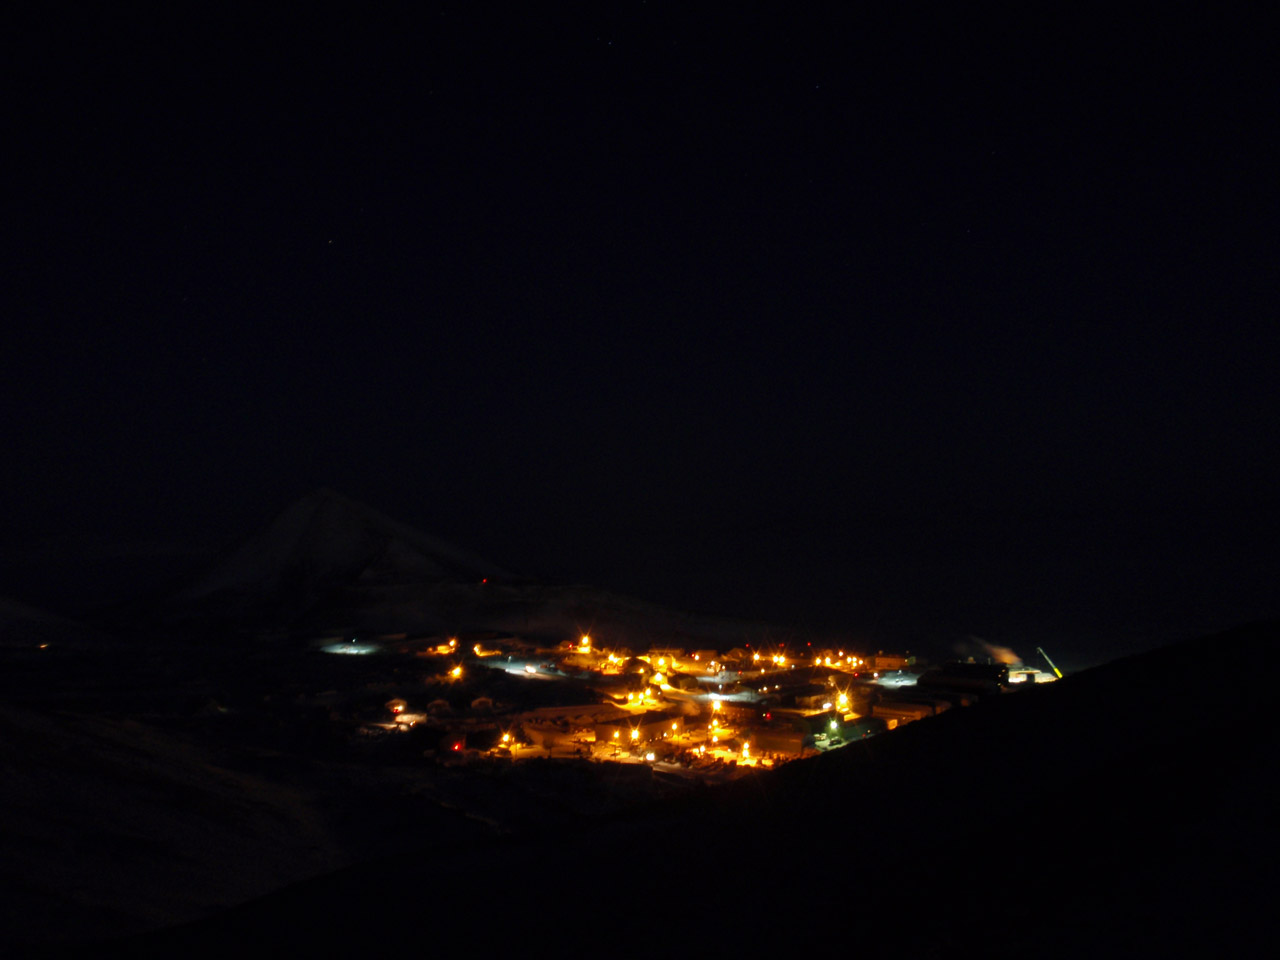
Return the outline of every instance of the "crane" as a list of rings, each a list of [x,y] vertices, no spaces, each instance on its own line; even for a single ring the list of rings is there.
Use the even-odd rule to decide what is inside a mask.
[[[1054,663],[1043,649],[1042,647],[1036,647],[1038,652],[1050,666],[1055,674],[1059,679],[1063,678],[1063,674],[1059,668]]]

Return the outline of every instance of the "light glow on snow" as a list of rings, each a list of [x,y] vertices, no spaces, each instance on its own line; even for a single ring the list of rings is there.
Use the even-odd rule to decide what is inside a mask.
[[[358,655],[368,654],[376,652],[381,649],[378,645],[370,643],[359,643],[355,641],[327,644],[321,648],[324,652],[335,654]]]

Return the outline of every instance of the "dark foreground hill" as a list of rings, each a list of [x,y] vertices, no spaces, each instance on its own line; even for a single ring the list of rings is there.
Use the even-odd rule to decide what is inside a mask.
[[[1274,880],[1269,708],[1270,669],[1280,625],[1268,622],[1118,661],[1043,688],[991,700],[775,772],[610,821],[533,839],[471,843],[429,857],[393,857],[300,884],[205,921],[117,944],[135,955],[235,950],[247,943],[298,951],[395,952],[454,945],[474,955],[709,950],[759,955],[818,950],[866,956],[1037,956],[1213,954],[1254,949],[1264,933]]]

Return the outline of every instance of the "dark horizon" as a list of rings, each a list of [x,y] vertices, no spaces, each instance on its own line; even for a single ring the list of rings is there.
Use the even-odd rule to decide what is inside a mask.
[[[722,568],[699,571],[697,557],[673,564],[661,577],[623,571],[612,577],[563,575],[510,566],[511,574],[559,582],[588,584],[688,612],[770,624],[779,640],[828,640],[866,650],[910,651],[931,659],[988,655],[986,644],[1013,648],[1027,663],[1039,663],[1036,647],[1047,646],[1059,665],[1072,672],[1122,656],[1244,623],[1275,617],[1265,606],[1196,605],[1196,598],[1161,592],[1159,583],[1139,596],[1103,592],[1102,597],[1065,597],[1076,606],[1067,609],[1061,593],[1049,599],[1030,590],[993,578],[990,565],[975,572],[985,589],[1003,583],[1011,601],[1002,607],[980,591],[974,581],[942,585],[905,577],[895,585],[897,593],[873,593],[901,569],[867,571],[878,576],[870,585],[843,580],[844,568],[823,569],[820,559],[742,553],[729,558],[736,541],[717,542]],[[91,552],[77,554],[47,543],[44,554],[27,560],[9,556],[3,564],[7,583],[19,585],[6,596],[58,613],[93,618],[125,602],[160,596],[208,568],[225,551],[260,530],[277,512],[273,511],[242,530],[200,549],[181,550],[174,541],[96,544]],[[754,590],[787,563],[796,564],[807,579],[784,580],[772,591]],[[760,549],[776,547],[779,537],[760,539]],[[453,544],[468,550],[474,543],[457,539]],[[796,538],[806,546],[815,541],[812,535]]]
[[[825,8],[757,16],[641,3],[507,13],[446,4],[415,15],[364,11],[325,21],[156,19],[105,12],[23,15],[9,136],[20,170],[5,234],[11,331],[3,362],[5,514],[0,532],[1,594],[42,603],[58,593],[52,565],[89,554],[98,592],[152,563],[171,569],[252,530],[289,502],[323,485],[522,574],[588,582],[675,607],[835,631],[888,645],[976,635],[1027,654],[1040,644],[1084,661],[1279,614],[1276,360],[1274,74],[1257,33],[1187,8],[1099,19],[954,11],[929,18]]]

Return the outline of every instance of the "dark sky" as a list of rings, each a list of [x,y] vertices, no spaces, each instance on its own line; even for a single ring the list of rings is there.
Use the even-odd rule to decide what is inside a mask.
[[[17,157],[4,223],[3,558],[18,594],[50,557],[182,558],[247,529],[321,484],[520,571],[592,582],[705,611],[768,617],[892,643],[977,633],[1001,643],[1128,647],[1278,611],[1277,399],[1276,78],[1260,27],[1173,3],[1129,14],[950,11],[863,11],[841,3],[762,15],[684,3],[429,5],[408,13],[145,15],[70,3],[15,15],[5,59],[5,152]]]

